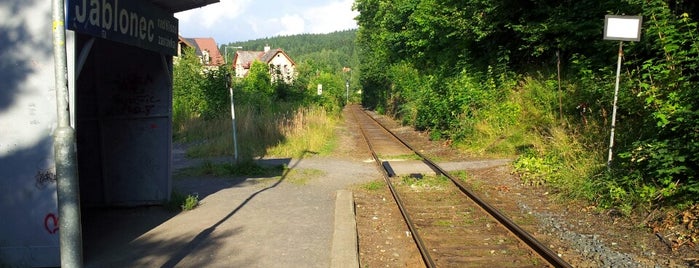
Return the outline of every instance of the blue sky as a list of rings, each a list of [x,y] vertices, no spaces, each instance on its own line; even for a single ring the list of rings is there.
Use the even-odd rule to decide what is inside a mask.
[[[174,14],[179,20],[179,27],[180,35],[187,37],[213,37],[219,45],[231,42],[249,40],[282,35],[289,35],[305,33],[324,33],[357,28],[356,22],[352,19],[358,14],[351,9],[354,0],[220,0],[220,2],[200,8]]]

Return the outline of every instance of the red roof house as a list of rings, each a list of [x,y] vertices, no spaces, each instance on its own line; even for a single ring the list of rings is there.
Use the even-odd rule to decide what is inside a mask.
[[[225,63],[224,57],[222,56],[214,39],[209,37],[210,38],[184,38],[180,37],[179,44],[184,47],[193,47],[197,56],[201,59],[201,63],[205,66],[211,68],[216,68],[221,65]],[[182,53],[179,50],[178,53]]]
[[[236,51],[231,68],[235,71],[237,77],[242,78],[246,76],[251,66],[254,61],[259,61],[266,64],[270,67],[270,72],[272,75],[272,80],[281,79],[285,82],[288,83],[292,82],[295,77],[295,63],[291,57],[279,48],[271,50],[269,46],[265,46],[264,51]]]

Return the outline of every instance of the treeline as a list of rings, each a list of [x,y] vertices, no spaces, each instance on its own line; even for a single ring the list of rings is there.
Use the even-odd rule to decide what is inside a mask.
[[[309,59],[328,58],[330,57],[318,54],[323,52],[333,54],[329,56],[337,57],[337,63],[340,67],[353,65],[357,63],[353,56],[355,53],[355,42],[357,29],[334,32],[327,34],[302,34],[286,36],[269,37],[265,38],[225,44],[221,45],[220,51],[224,52],[225,46],[228,46],[229,58],[232,58],[235,50],[234,47],[242,47],[241,50],[254,51],[262,51],[267,44],[273,48],[281,48],[290,55],[297,61],[303,61]]]
[[[699,34],[697,30],[699,3],[689,0],[576,0],[552,1],[468,0],[464,1],[398,0],[388,3],[378,0],[355,0],[355,9],[359,11],[357,40],[360,52],[362,100],[365,105],[398,117],[405,123],[430,132],[433,139],[451,139],[456,145],[481,153],[520,155],[514,165],[526,181],[533,183],[547,183],[564,194],[587,198],[605,207],[618,207],[629,213],[635,208],[648,208],[658,205],[689,205],[699,200],[699,118],[697,89],[699,80]],[[606,167],[618,42],[602,40],[606,14],[643,15],[642,36],[640,42],[624,42],[624,58],[619,99],[613,161]]]

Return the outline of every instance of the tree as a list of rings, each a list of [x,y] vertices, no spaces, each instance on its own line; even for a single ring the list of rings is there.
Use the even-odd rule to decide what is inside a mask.
[[[265,64],[259,61],[254,61],[245,77],[237,82],[235,88],[237,101],[248,103],[259,110],[268,107],[272,101],[274,94],[274,89],[269,71],[269,67]]]
[[[603,19],[606,14],[639,14],[644,16],[642,42],[626,44],[622,84],[627,90],[620,93],[617,150],[622,157],[613,168],[621,175],[613,179],[623,191],[635,194],[636,200],[695,200],[699,190],[699,133],[699,99],[696,92],[699,81],[699,39],[697,23],[699,4],[689,0],[562,0],[397,0],[388,2],[380,0],[355,0],[354,9],[360,12],[356,19],[359,26],[357,37],[364,105],[377,111],[405,116],[404,121],[443,137],[466,140],[480,122],[500,132],[514,122],[511,113],[520,109],[508,100],[526,95],[515,92],[521,79],[538,72],[546,79],[558,60],[562,63],[563,84],[569,83],[570,88],[561,90],[562,107],[583,104],[599,114],[592,119],[597,129],[583,131],[593,148],[606,148],[601,133],[607,134],[611,99],[608,81],[614,81],[613,63],[616,59],[616,43],[602,40]],[[543,82],[527,102],[547,107],[561,82],[550,80]],[[561,109],[563,115],[543,118],[562,118],[561,126],[579,120],[580,112],[574,108]],[[534,125],[532,129],[544,129],[549,126]],[[571,133],[577,134],[579,130],[570,128]]]
[[[173,67],[173,113],[175,123],[187,118],[197,117],[201,115],[201,110],[205,104],[202,88],[204,80],[202,74],[203,68],[197,56],[192,48],[185,48],[180,59],[176,60]]]

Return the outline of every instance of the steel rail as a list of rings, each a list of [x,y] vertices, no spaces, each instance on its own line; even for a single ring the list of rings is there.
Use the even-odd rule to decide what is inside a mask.
[[[410,145],[404,140],[398,136],[377,120],[370,115],[366,115],[374,121],[404,145],[416,154],[423,159],[423,161],[438,171],[443,175],[447,177],[468,197],[505,227],[521,241],[528,245],[536,253],[555,267],[573,267],[562,259],[554,252],[531,235],[494,207],[489,204],[479,197],[472,191],[465,186],[461,181],[454,177],[438,165]]]
[[[417,246],[425,265],[430,268],[436,267],[436,266],[429,253],[423,241],[420,237],[416,227],[413,223],[408,214],[401,199],[398,195],[397,192],[390,181],[390,177],[385,168],[384,168],[380,159],[374,150],[361,123],[358,119],[356,114],[353,110],[352,114],[355,120],[358,124],[363,137],[368,146],[372,156],[378,168],[382,173],[385,181],[405,221]],[[365,114],[366,116],[371,117]]]

